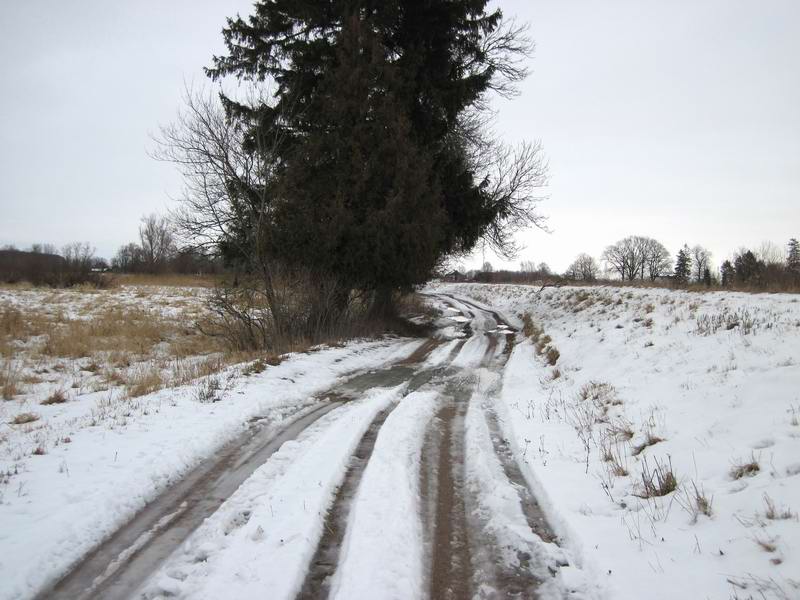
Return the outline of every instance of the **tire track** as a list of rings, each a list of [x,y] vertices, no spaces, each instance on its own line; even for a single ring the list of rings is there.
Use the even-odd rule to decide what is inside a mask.
[[[464,421],[470,388],[462,382],[453,383],[446,389],[444,402],[426,436],[421,477],[424,517],[429,537],[427,553],[430,559],[429,583],[430,597],[439,600],[456,600],[471,597],[472,563],[464,488]]]
[[[321,417],[342,405],[341,400],[319,404],[282,427],[276,432],[262,420],[252,422],[246,433],[226,445],[213,460],[203,463],[149,504],[109,538],[93,550],[64,577],[35,596],[39,600],[128,599],[154,570],[180,545],[202,521],[211,514],[260,466],[287,441],[294,439]]]
[[[341,384],[337,390],[320,395],[321,400],[310,409],[299,411],[296,417],[276,430],[266,419],[251,419],[248,430],[222,447],[215,457],[202,463],[166,490],[83,558],[65,575],[39,592],[35,600],[84,600],[94,598],[109,600],[130,598],[158,568],[192,533],[205,519],[216,511],[228,497],[286,442],[295,439],[320,418],[380,383],[388,388],[417,377],[419,368],[406,359],[386,368],[356,374]],[[425,343],[412,354],[414,361],[424,360],[437,344]]]
[[[338,564],[339,552],[345,534],[347,521],[353,499],[375,445],[380,429],[396,405],[394,405],[380,412],[372,422],[359,443],[351,459],[343,481],[338,490],[331,508],[324,522],[323,533],[314,556],[311,561],[308,573],[301,590],[296,597],[299,600],[314,600],[327,597],[331,578]]]
[[[373,421],[359,443],[346,472],[344,479],[326,516],[323,527],[323,533],[311,562],[301,590],[296,597],[299,600],[314,600],[328,597],[331,579],[338,567],[341,548],[344,538],[353,500],[375,446],[381,428],[398,403],[381,412]],[[447,367],[438,367],[430,369],[421,370],[411,376],[404,397],[419,389],[441,375]],[[455,356],[463,343],[459,343],[450,355],[449,361]]]

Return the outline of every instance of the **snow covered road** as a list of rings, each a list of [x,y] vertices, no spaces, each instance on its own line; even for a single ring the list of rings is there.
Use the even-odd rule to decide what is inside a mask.
[[[279,425],[254,420],[246,432],[161,494],[133,519],[98,546],[58,583],[39,592],[38,598],[72,599],[181,598],[358,599],[571,598],[594,597],[594,591],[582,581],[545,519],[498,427],[493,405],[498,396],[503,369],[514,345],[514,330],[500,315],[467,300],[441,294],[428,299],[446,316],[437,320],[438,333],[404,360],[379,368],[361,370],[322,394]],[[566,584],[559,572],[565,568],[574,572]]]

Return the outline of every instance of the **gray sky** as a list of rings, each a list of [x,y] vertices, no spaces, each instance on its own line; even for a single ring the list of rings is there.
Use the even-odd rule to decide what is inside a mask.
[[[527,248],[520,256],[563,270],[579,251],[600,255],[604,246],[632,233],[659,238],[673,253],[684,243],[700,243],[712,249],[717,264],[739,246],[770,240],[781,244],[800,233],[800,1],[682,0],[667,2],[648,0],[499,0],[505,13],[530,23],[537,46],[531,74],[517,100],[499,103],[498,131],[510,141],[541,138],[551,166],[551,181],[541,210],[549,216],[553,234],[534,232],[522,236]],[[173,167],[149,159],[150,135],[175,116],[184,82],[204,83],[201,70],[222,47],[220,31],[226,16],[249,12],[250,0],[135,2],[29,0],[4,3],[0,28],[0,132],[0,244],[91,242],[102,256],[110,257],[119,245],[135,239],[140,215],[166,209],[182,185]]]

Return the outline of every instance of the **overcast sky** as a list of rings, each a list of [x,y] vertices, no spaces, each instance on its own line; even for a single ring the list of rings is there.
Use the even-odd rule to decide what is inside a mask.
[[[782,244],[800,234],[800,3],[795,0],[676,0],[500,0],[504,13],[530,23],[536,49],[531,74],[517,99],[498,103],[498,131],[510,141],[541,139],[549,160],[551,177],[541,211],[549,216],[552,233],[529,232],[520,259],[543,261],[562,271],[581,250],[599,256],[604,246],[629,234],[652,235],[674,252],[684,243],[706,245],[718,263],[741,245],[756,246],[766,239]],[[101,256],[111,257],[119,245],[135,239],[140,215],[167,210],[182,185],[173,167],[149,159],[150,135],[174,117],[185,81],[204,84],[202,69],[222,47],[220,31],[226,16],[249,12],[250,0],[128,2],[31,0],[4,3],[0,29],[0,133],[0,244],[91,242]]]

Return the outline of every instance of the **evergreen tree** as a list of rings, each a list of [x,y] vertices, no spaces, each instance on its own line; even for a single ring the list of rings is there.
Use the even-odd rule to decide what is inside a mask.
[[[788,271],[796,275],[800,276],[800,242],[795,238],[791,238],[788,244],[788,249],[787,260],[786,262]]]
[[[728,287],[732,285],[734,281],[736,274],[733,264],[729,260],[725,260],[721,266],[721,282],[723,287]]]
[[[710,287],[712,284],[712,278],[710,270],[708,267],[705,267],[703,273],[703,282],[706,287]]]
[[[750,250],[746,250],[734,259],[734,265],[737,282],[747,285],[760,285],[762,274],[765,268],[764,262],[758,260],[754,253]]]
[[[692,262],[690,250],[686,244],[677,254],[675,263],[674,276],[676,283],[683,285],[687,284],[691,275],[691,268]]]
[[[376,292],[380,296],[425,281],[444,256],[470,251],[485,235],[502,247],[509,241],[503,232],[525,224],[540,224],[532,209],[532,189],[542,183],[536,147],[522,153],[520,162],[496,176],[480,171],[480,158],[497,164],[509,158],[486,140],[481,111],[486,109],[486,94],[493,91],[504,93],[526,73],[515,63],[527,50],[521,30],[505,27],[500,10],[486,11],[487,0],[454,0],[446,2],[339,0],[262,0],[248,19],[230,19],[223,32],[228,52],[215,60],[209,76],[275,82],[274,97],[247,104],[222,95],[228,115],[246,129],[248,151],[258,153],[268,139],[275,158],[262,190],[236,190],[237,194],[262,201],[270,226],[262,242],[273,256],[285,263],[336,277],[346,292],[353,287]],[[234,235],[249,235],[246,222]]]

